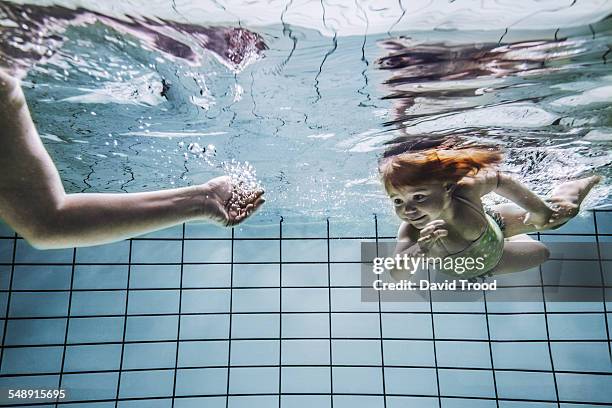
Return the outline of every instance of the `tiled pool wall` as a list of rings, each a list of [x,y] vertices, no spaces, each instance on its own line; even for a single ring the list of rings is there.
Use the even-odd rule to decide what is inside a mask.
[[[376,216],[358,226],[327,220],[304,225],[281,219],[277,224],[223,229],[203,224],[188,224],[129,240],[98,247],[43,251],[35,250],[5,226],[0,226],[0,314],[3,318],[0,369],[1,405],[55,407],[55,400],[6,400],[6,389],[66,389],[69,397],[56,402],[72,407],[331,407],[373,408],[426,407],[591,407],[612,405],[612,366],[610,355],[612,256],[600,253],[601,243],[612,241],[612,212],[599,210],[578,218],[558,230],[537,236],[543,241],[593,242],[598,254],[569,253],[563,258],[579,273],[592,273],[599,288],[604,281],[607,302],[570,303],[532,302],[501,303],[482,301],[468,303],[408,302],[360,302],[360,243],[365,240],[392,241],[397,223]],[[541,292],[547,269],[558,267],[559,259],[552,259],[540,268],[499,278],[499,283],[529,286]]]

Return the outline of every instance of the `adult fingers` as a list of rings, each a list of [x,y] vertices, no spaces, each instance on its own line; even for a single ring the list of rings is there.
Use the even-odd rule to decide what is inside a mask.
[[[265,199],[261,198],[257,200],[247,212],[247,216],[249,216],[251,215],[259,209],[264,202],[265,204]]]
[[[244,201],[248,203],[253,203],[259,199],[264,193],[263,190],[258,190],[250,193],[246,196]]]
[[[253,213],[257,211],[259,207],[261,207],[265,201],[265,199],[261,198],[260,198],[254,204],[247,206],[250,208],[247,208],[246,213],[246,215],[247,217],[252,215]]]
[[[255,200],[262,196],[264,194],[264,190],[263,189],[259,189],[257,190],[256,190],[254,194],[254,198]]]
[[[258,208],[266,202],[265,198],[261,197],[257,199],[254,204],[254,209],[256,209]]]
[[[260,196],[264,193],[262,192],[259,196],[254,202],[247,205],[245,207],[233,206],[230,209],[228,216],[229,220],[226,226],[234,226],[240,223],[255,212],[260,207],[265,203],[265,199]]]
[[[236,224],[238,224],[244,221],[250,214],[250,212],[245,210],[243,211],[242,211],[236,219]]]

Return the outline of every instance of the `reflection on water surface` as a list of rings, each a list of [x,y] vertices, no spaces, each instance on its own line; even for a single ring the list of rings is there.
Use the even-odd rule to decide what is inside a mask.
[[[544,195],[554,183],[594,171],[609,177],[610,162],[612,77],[609,72],[612,21],[586,3],[571,21],[564,8],[541,15],[541,29],[525,30],[521,22],[504,28],[504,17],[487,23],[486,31],[469,31],[470,21],[440,12],[427,27],[405,32],[408,17],[399,8],[364,9],[362,17],[354,10],[345,10],[344,21],[335,6],[314,10],[291,4],[279,8],[275,21],[272,6],[258,24],[252,16],[227,17],[234,9],[215,7],[208,22],[202,18],[202,6],[189,10],[161,8],[155,1],[150,9],[121,14],[121,8],[75,10],[67,6],[23,6],[0,2],[0,64],[29,70],[24,84],[40,133],[60,169],[69,191],[137,191],[198,183],[221,173],[221,163],[232,159],[251,162],[267,191],[268,200],[260,218],[263,222],[281,215],[300,217],[336,217],[348,220],[370,219],[372,212],[391,212],[376,175],[376,161],[386,142],[400,136],[459,135],[504,146],[507,155],[504,167]],[[184,153],[188,144],[215,145],[216,155],[208,161]],[[590,197],[589,205],[609,204],[609,180]],[[432,22],[444,17],[463,31],[442,31]]]

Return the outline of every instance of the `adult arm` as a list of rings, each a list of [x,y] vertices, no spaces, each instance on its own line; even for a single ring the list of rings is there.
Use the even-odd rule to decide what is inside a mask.
[[[0,71],[0,169],[0,217],[35,247],[42,249],[93,245],[106,243],[161,229],[192,220],[212,220],[228,226],[234,225],[244,220],[264,202],[261,190],[246,197],[238,197],[228,177],[220,177],[198,186],[139,193],[115,194],[66,194],[56,167],[43,145],[31,118],[24,95],[17,80]]]

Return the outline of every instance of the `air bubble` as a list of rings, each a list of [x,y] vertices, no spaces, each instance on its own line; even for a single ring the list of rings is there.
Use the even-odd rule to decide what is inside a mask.
[[[189,144],[188,147],[189,152],[195,155],[199,155],[205,152],[205,149],[200,146],[199,144],[194,142]]]
[[[247,161],[243,163],[232,159],[228,162],[221,162],[221,167],[226,176],[228,176],[237,194],[242,197],[248,197],[258,190],[263,190],[261,182],[257,178],[256,171],[252,164]],[[213,168],[216,164],[210,159],[216,155],[216,149],[214,145],[210,144],[204,148],[200,146],[196,141],[188,144],[187,149],[190,153],[205,161],[206,164]],[[182,155],[186,161],[189,156],[186,152]],[[184,142],[178,142],[179,147],[184,147]]]

